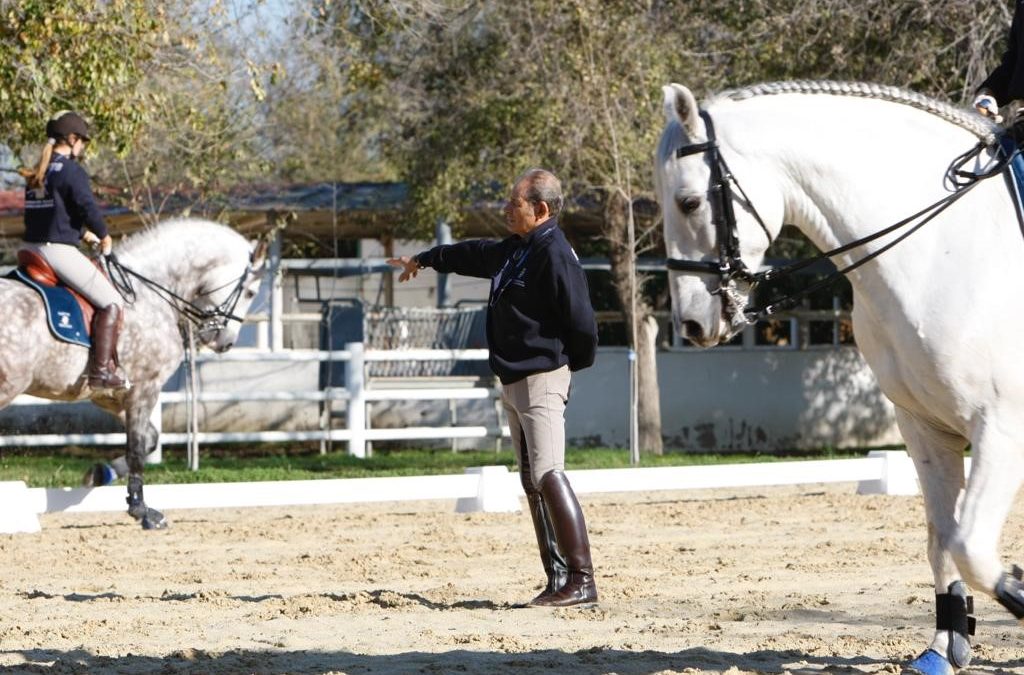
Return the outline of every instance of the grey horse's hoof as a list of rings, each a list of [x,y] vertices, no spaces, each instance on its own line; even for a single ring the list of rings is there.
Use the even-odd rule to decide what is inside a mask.
[[[169,524],[166,518],[161,512],[143,505],[137,505],[136,507],[129,509],[129,515],[139,522],[144,530],[159,530],[166,529]]]
[[[152,508],[147,508],[145,514],[141,519],[141,525],[144,530],[159,530],[166,529],[169,525],[168,521],[162,513]]]

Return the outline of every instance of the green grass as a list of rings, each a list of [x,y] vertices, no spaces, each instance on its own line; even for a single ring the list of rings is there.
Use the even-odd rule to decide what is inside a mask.
[[[244,449],[212,446],[200,449],[200,470],[193,473],[186,468],[183,452],[180,448],[165,448],[163,464],[146,466],[146,484],[174,483],[266,481],[332,478],[348,478],[462,473],[467,466],[504,465],[513,470],[515,464],[513,452],[463,451],[454,453],[446,449],[410,449],[381,451],[366,459],[353,458],[341,451],[323,455],[308,448],[283,448],[270,446]],[[76,448],[62,454],[35,450],[18,453],[7,451],[0,454],[0,481],[23,481],[31,487],[71,487],[80,485],[81,476],[96,461],[110,458],[111,454],[101,450]],[[661,456],[643,455],[640,466],[649,467],[861,457],[865,451],[841,453],[825,451],[790,453],[783,456],[758,454],[725,454],[721,455],[670,453]],[[626,468],[630,466],[628,450],[598,448],[586,449],[569,448],[566,458],[566,469]]]

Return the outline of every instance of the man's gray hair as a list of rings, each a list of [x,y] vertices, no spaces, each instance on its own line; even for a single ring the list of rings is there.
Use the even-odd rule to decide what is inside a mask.
[[[564,201],[560,180],[551,172],[544,169],[530,169],[522,174],[518,180],[517,184],[525,180],[526,184],[523,196],[530,204],[537,204],[543,201],[547,204],[552,217],[558,216],[562,209]]]

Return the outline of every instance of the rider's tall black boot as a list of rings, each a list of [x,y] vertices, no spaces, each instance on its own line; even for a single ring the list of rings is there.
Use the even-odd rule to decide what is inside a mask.
[[[547,579],[546,586],[538,596],[530,601],[529,605],[541,605],[550,596],[560,590],[567,580],[567,565],[559,550],[550,519],[541,494],[535,491],[527,492],[527,498],[534,527],[539,551],[542,563]]]
[[[115,354],[120,328],[121,309],[116,303],[101,309],[97,309],[92,320],[92,355],[88,376],[88,385],[94,389],[127,389],[127,382],[118,375]]]
[[[549,515],[558,549],[564,557],[568,571],[566,583],[556,592],[534,601],[535,605],[564,607],[584,603],[596,602],[598,597],[593,572],[588,534],[583,514],[577,499],[563,471],[553,470],[544,475],[539,485],[542,498]]]

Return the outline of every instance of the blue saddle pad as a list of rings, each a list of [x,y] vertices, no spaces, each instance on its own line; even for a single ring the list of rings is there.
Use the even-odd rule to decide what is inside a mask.
[[[1024,227],[1024,154],[1017,151],[1018,147],[1016,141],[1010,133],[1004,133],[999,136],[998,142],[1004,157],[1011,156],[1007,178],[1008,187],[1013,197],[1019,223]]]
[[[89,348],[91,344],[91,339],[87,331],[83,314],[77,300],[67,288],[61,286],[55,287],[41,285],[19,269],[15,269],[6,276],[22,282],[34,289],[40,294],[44,302],[48,324],[53,335],[59,340]]]

